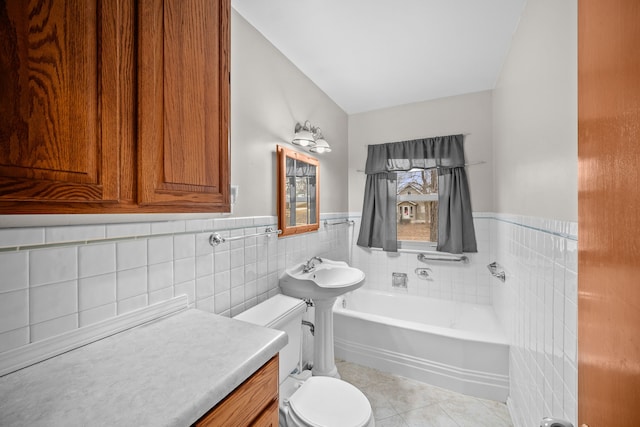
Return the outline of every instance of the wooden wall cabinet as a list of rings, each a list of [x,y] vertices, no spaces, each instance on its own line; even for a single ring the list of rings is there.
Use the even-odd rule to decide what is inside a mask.
[[[193,427],[217,427],[221,426],[232,427],[242,427],[246,426],[261,427],[278,427],[279,419],[278,405],[279,369],[279,359],[277,353],[274,357],[222,401],[208,412],[195,423]]]
[[[0,57],[0,214],[41,213],[214,212],[229,211],[229,36],[230,0],[188,0],[57,0],[41,3],[7,0],[0,3],[0,37],[3,41]]]

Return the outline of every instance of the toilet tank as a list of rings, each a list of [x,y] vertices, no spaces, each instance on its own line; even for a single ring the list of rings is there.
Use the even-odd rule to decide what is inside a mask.
[[[279,375],[280,383],[292,372],[296,369],[300,358],[302,330],[302,317],[306,309],[306,303],[302,300],[286,296],[281,294],[277,294],[261,303],[241,313],[234,317],[235,319],[266,327],[283,331],[287,333],[288,337],[288,344],[279,352]]]

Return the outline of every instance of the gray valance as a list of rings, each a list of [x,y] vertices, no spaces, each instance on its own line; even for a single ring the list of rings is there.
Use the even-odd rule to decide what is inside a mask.
[[[394,252],[397,251],[397,199],[396,172],[414,169],[438,169],[438,235],[437,250],[450,253],[477,252],[469,189],[466,174],[463,142],[465,137],[460,134],[368,146],[368,155],[365,170],[367,176],[360,232],[357,244],[364,247],[375,247]]]
[[[369,145],[365,173],[370,174],[392,171],[407,171],[411,169],[428,169],[444,167],[464,167],[465,162],[463,142],[464,136],[456,135],[420,139],[375,145]]]

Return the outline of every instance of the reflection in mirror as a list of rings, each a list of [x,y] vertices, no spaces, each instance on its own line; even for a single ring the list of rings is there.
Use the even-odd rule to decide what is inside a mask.
[[[277,146],[278,184],[278,226],[282,231],[282,236],[313,231],[319,229],[319,163],[317,159],[284,147]]]

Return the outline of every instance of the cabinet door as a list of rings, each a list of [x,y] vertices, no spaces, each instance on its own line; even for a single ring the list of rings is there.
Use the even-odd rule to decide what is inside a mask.
[[[142,0],[139,4],[139,68],[138,115],[139,119],[138,174],[138,203],[143,206],[167,206],[167,211],[180,211],[221,212],[229,210],[229,160],[228,137],[229,111],[229,26],[230,0]]]
[[[266,363],[248,379],[238,387],[221,402],[198,420],[193,427],[216,427],[220,426],[231,427],[241,427],[250,426],[261,427],[278,426],[278,418],[279,356],[277,353],[271,360]]]
[[[133,110],[132,106],[133,50],[130,37],[133,26],[133,12],[125,0],[53,0],[45,2],[29,2],[22,0],[0,0],[0,92],[0,213],[48,212],[53,213],[73,211],[75,206],[89,202],[114,203],[121,200],[120,174],[122,147],[132,143]]]

